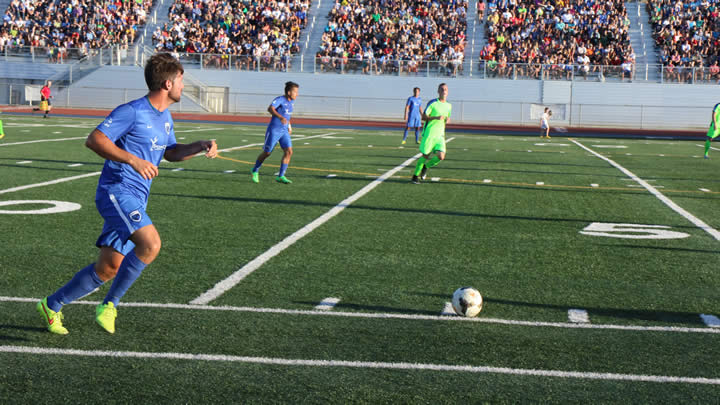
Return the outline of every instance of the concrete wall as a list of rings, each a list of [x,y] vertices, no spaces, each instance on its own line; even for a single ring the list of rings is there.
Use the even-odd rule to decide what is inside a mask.
[[[453,123],[516,125],[536,125],[544,105],[552,108],[554,113],[552,123],[557,126],[659,129],[706,129],[711,107],[718,102],[716,87],[709,85],[592,82],[588,81],[488,80],[465,78],[438,78],[296,73],[242,72],[188,69],[185,75],[208,86],[228,89],[229,95],[222,111],[241,114],[265,114],[271,99],[283,93],[284,82],[291,80],[300,84],[300,96],[296,103],[296,117],[343,118],[359,120],[402,120],[405,100],[416,86],[422,89],[421,96],[425,102],[437,96],[436,88],[443,80],[450,87],[449,101],[453,103]],[[101,68],[73,85],[69,94],[57,94],[58,105],[65,99],[70,106],[110,108],[146,93],[142,70],[137,67],[108,66]],[[172,107],[174,111],[201,111],[202,107],[185,97],[182,103]]]

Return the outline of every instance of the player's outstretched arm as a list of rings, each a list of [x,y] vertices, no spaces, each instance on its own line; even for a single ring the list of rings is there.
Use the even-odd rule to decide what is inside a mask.
[[[205,156],[208,158],[215,158],[217,155],[217,143],[213,140],[203,140],[188,144],[177,144],[174,148],[166,150],[163,157],[168,161],[175,162],[189,159],[198,153],[205,151]]]
[[[96,128],[88,137],[85,144],[88,148],[92,150],[101,157],[105,159],[128,164],[141,175],[146,179],[151,179],[158,175],[158,169],[155,165],[132,154],[120,148],[103,133]]]

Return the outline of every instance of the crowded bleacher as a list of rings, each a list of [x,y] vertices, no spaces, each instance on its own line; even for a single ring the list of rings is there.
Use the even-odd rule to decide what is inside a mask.
[[[316,57],[322,71],[359,71],[365,73],[416,73],[430,65],[447,75],[457,75],[462,68],[466,42],[465,38],[467,25],[467,2],[463,0],[449,0],[443,1],[421,0],[398,1],[388,0],[343,0],[335,3],[328,16],[328,24],[324,30],[321,45]]]
[[[487,30],[488,42],[480,54],[480,61],[485,63],[489,76],[508,77],[522,76],[541,79],[568,79],[578,74],[586,77],[590,74],[609,75],[631,78],[634,71],[635,55],[630,42],[628,30],[630,24],[623,0],[560,0],[544,2],[529,0],[500,0],[488,2],[487,10]]]
[[[307,11],[311,3],[309,0],[291,0],[287,1],[263,0],[253,2],[236,0],[228,1],[206,0],[174,0],[169,9],[169,23],[157,28],[152,35],[153,46],[159,51],[188,54],[213,54],[203,58],[203,65],[207,67],[260,70],[283,70],[288,69],[292,54],[300,51],[300,33],[307,23]]]
[[[12,0],[3,14],[3,20],[0,29],[0,53],[9,49],[34,51],[38,48],[44,49],[51,62],[61,62],[70,57],[82,57],[87,55],[91,50],[115,45],[125,49],[137,39],[139,28],[146,23],[147,16],[153,4],[152,0],[125,0],[103,1],[75,0]]]
[[[649,0],[647,6],[653,28],[653,35],[660,53],[660,57],[663,67],[664,79],[669,81],[684,82],[709,80],[716,81],[720,78],[720,68],[718,64],[720,57],[720,20],[717,0],[701,0],[683,2],[678,0]]]

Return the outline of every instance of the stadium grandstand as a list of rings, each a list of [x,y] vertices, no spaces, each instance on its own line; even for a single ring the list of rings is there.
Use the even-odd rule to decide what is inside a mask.
[[[655,0],[644,2],[577,0],[532,1],[528,0],[340,0],[264,0],[251,2],[236,0],[146,0],[91,2],[75,0],[0,0],[4,20],[0,32],[0,56],[6,63],[0,64],[0,101],[5,104],[39,104],[39,88],[46,79],[54,82],[55,104],[80,105],[93,94],[94,106],[116,105],[115,99],[129,97],[142,89],[134,78],[149,56],[157,52],[170,52],[187,68],[185,99],[177,108],[189,111],[260,113],[242,100],[242,93],[264,94],[276,79],[271,72],[283,72],[299,83],[306,83],[305,73],[321,75],[324,79],[302,87],[302,93],[312,92],[327,117],[365,117],[387,119],[392,115],[386,107],[405,88],[446,78],[461,80],[461,95],[467,107],[487,109],[487,116],[465,113],[462,122],[485,122],[489,116],[495,124],[525,124],[536,120],[534,103],[553,103],[555,122],[570,125],[610,125],[644,127],[658,118],[666,125],[674,126],[654,90],[613,86],[625,83],[659,84],[662,92],[670,91],[667,83],[702,85],[696,90],[688,88],[683,98],[668,96],[681,109],[678,99],[689,100],[691,111],[704,85],[719,83],[717,14],[714,2],[683,3]],[[632,106],[600,108],[619,99]],[[337,105],[326,97],[344,88]],[[688,111],[700,127],[705,114]],[[236,72],[271,73],[267,76],[236,76]],[[251,82],[237,88],[238,77],[252,77]],[[481,98],[488,93],[507,106]],[[366,82],[368,76],[395,80]],[[109,74],[116,79],[109,85],[106,78]],[[571,82],[571,87],[550,83]],[[580,85],[595,83],[598,87]]]
[[[700,1],[683,3],[664,0],[641,2],[578,0],[537,1],[531,0],[436,1],[424,0],[392,1],[387,0],[297,1],[264,0],[259,2],[204,0],[123,0],[96,2],[72,0],[1,0],[0,54],[7,58],[30,58],[51,63],[73,62],[106,52],[93,63],[139,64],[152,52],[170,52],[186,64],[208,69],[389,75],[558,80],[663,81],[685,83],[716,83],[720,79],[718,15],[714,2]]]
[[[53,63],[62,63],[69,59],[79,59],[86,58],[92,50],[113,46],[126,50],[136,39],[139,31],[147,22],[149,12],[152,8],[153,2],[149,0],[84,1],[74,0],[11,0],[3,12],[3,19],[0,31],[0,52],[4,54],[29,54],[33,56],[38,52],[47,56],[47,61]]]

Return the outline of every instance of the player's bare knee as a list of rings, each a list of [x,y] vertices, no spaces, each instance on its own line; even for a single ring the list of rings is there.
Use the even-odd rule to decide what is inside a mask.
[[[141,245],[137,245],[135,249],[136,256],[142,261],[147,264],[151,262],[156,258],[160,251],[162,244],[160,238],[155,238],[150,240],[144,241]]]
[[[109,262],[105,263],[99,262],[95,264],[95,271],[98,277],[104,282],[114,279],[119,269],[121,262]]]

